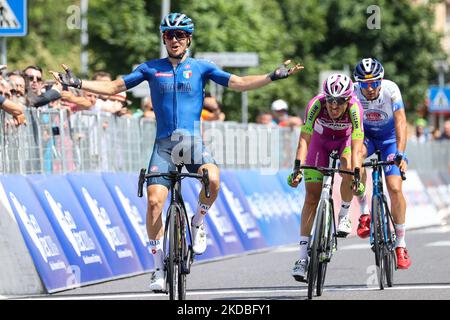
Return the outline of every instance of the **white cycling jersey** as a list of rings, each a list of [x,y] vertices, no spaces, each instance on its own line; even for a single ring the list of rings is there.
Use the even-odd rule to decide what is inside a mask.
[[[396,83],[390,80],[382,79],[381,88],[378,98],[371,101],[366,99],[361,90],[359,83],[355,83],[355,93],[360,101],[364,112],[363,121],[365,136],[370,139],[383,140],[395,140],[396,135],[395,128],[394,113],[398,110],[404,108],[404,106],[400,90]]]

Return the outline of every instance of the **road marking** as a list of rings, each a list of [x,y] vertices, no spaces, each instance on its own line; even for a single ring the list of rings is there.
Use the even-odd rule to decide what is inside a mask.
[[[433,234],[446,233],[450,232],[450,226],[446,225],[447,226],[443,226],[428,228],[421,230],[412,230],[409,232],[413,232],[416,234]]]
[[[365,249],[363,250],[371,249],[370,245],[367,243],[363,244],[358,244],[343,246],[338,247],[338,251],[341,250],[356,250]]]
[[[435,247],[450,246],[450,241],[437,241],[439,242],[434,242],[426,244],[425,246],[430,247]]]
[[[200,296],[217,295],[226,297],[226,295],[247,295],[251,297],[256,294],[298,294],[307,292],[307,288],[301,289],[294,288],[292,289],[262,289],[242,290],[238,289],[232,290],[214,290],[192,291],[187,291],[187,296]],[[149,298],[160,297],[169,297],[165,294],[143,293],[129,293],[123,294],[117,293],[119,294],[89,295],[65,296],[47,296],[37,297],[21,298],[18,300],[90,300],[113,299]],[[436,290],[450,289],[450,285],[400,285],[389,288],[385,288],[385,290],[395,291],[414,290],[429,290],[438,289]],[[334,292],[359,291],[380,291],[378,286],[333,286],[327,287],[324,288],[325,291]]]

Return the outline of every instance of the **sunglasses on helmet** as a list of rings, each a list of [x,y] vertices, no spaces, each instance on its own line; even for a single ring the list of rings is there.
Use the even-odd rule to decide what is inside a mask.
[[[168,40],[172,40],[174,36],[177,40],[184,39],[185,39],[189,37],[189,33],[186,32],[182,30],[166,30],[163,34],[164,39]]]
[[[371,88],[375,89],[381,85],[381,80],[376,80],[378,81],[366,82],[359,82],[359,84],[360,88],[365,89],[366,89],[370,86]]]
[[[326,102],[331,103],[335,103],[339,105],[345,104],[345,103],[349,101],[349,97],[343,98],[345,97],[338,97],[330,96],[326,96]]]

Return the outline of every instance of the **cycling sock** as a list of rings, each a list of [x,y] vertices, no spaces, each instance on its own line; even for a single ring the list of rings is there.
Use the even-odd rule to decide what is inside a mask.
[[[351,202],[347,202],[343,201],[341,207],[340,213],[339,214],[339,218],[342,218],[348,215],[348,213],[350,206]]]
[[[307,251],[308,249],[309,240],[309,236],[300,236],[300,243],[299,241],[300,249],[300,260],[302,260],[307,259],[308,255]]]
[[[406,247],[405,236],[405,224],[395,224],[396,232],[396,247],[401,247],[405,248]]]
[[[364,196],[358,197],[358,199],[360,206],[360,211],[361,215],[364,214],[368,214],[369,212],[367,210],[367,201],[366,194],[362,195]]]
[[[151,250],[153,257],[155,270],[156,269],[164,270],[163,255],[163,241],[159,240],[150,240],[149,242],[150,244]]]
[[[210,207],[209,205],[203,204],[199,202],[198,204],[196,213],[192,219],[192,224],[195,226],[200,226],[203,222],[203,220],[207,213]]]

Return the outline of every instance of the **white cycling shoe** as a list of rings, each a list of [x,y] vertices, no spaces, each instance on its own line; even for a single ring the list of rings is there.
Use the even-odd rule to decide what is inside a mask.
[[[165,272],[163,270],[157,269],[156,269],[152,274],[149,287],[150,291],[157,292],[161,292],[166,290]]]
[[[308,281],[306,279],[306,275],[308,267],[308,260],[306,259],[302,259],[296,261],[292,270],[292,275],[295,279],[297,281],[304,282]]]
[[[348,215],[339,219],[339,224],[337,230],[337,237],[345,238],[346,237],[351,233],[352,229],[352,224],[350,219]]]
[[[196,226],[192,225],[192,233],[193,249],[194,253],[199,255],[205,252],[207,245],[206,237],[206,233],[204,224],[203,222],[200,226]]]

